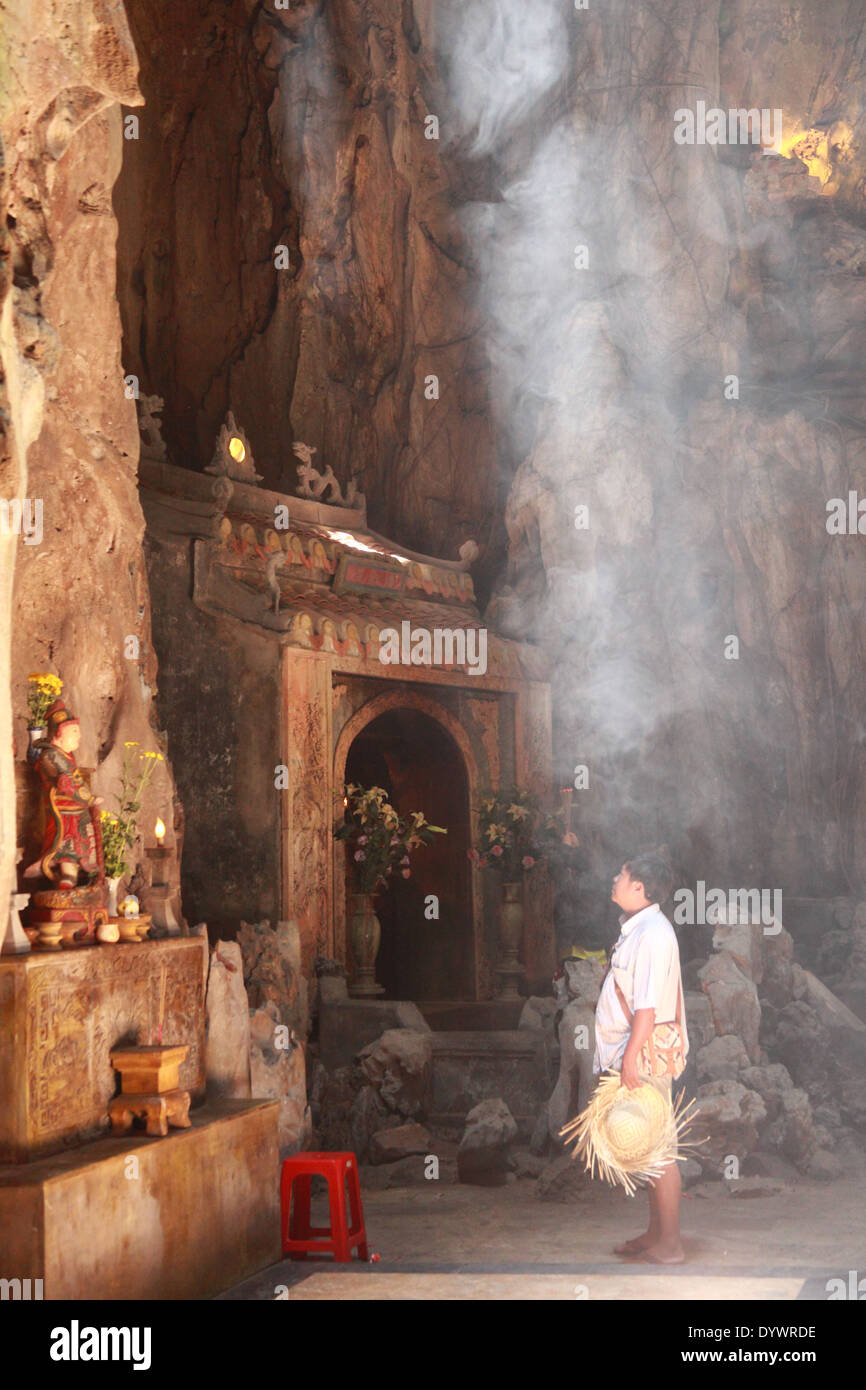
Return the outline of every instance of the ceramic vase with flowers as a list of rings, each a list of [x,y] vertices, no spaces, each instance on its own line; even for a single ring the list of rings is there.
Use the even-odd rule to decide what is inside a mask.
[[[101,822],[103,850],[106,878],[109,889],[109,914],[111,919],[119,919],[118,890],[128,868],[126,857],[137,839],[137,822],[144,792],[152,776],[157,763],[163,760],[162,754],[153,751],[141,752],[139,742],[127,741],[124,745],[124,756],[120,792],[116,797],[116,812],[102,811]]]
[[[63,686],[63,680],[52,673],[31,673],[28,677],[28,728],[29,744],[27,752],[28,761],[33,762],[36,746],[46,737],[46,721],[48,708],[60,697]]]
[[[524,918],[524,884],[526,876],[543,861],[538,797],[524,789],[515,787],[481,800],[478,817],[479,844],[468,852],[475,868],[495,870],[500,879],[499,928],[500,961],[495,970],[500,979],[499,998],[505,1000],[519,999],[518,984],[525,971],[519,960]]]
[[[409,879],[411,873],[411,853],[423,845],[432,843],[434,835],[447,833],[445,829],[428,823],[423,812],[411,812],[405,817],[400,815],[390,802],[387,791],[379,786],[367,788],[353,783],[346,787],[344,821],[335,828],[335,839],[345,842],[354,891],[349,894],[349,936],[355,968],[349,987],[351,997],[374,997],[384,991],[375,978],[375,964],[381,940],[381,927],[374,908],[375,896],[395,874]]]

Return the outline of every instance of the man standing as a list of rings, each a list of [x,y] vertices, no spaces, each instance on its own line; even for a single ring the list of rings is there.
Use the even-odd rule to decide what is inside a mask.
[[[670,1104],[673,1075],[650,1077],[639,1070],[640,1053],[657,1024],[678,1021],[682,1034],[683,1058],[688,1050],[678,945],[674,928],[661,909],[673,886],[673,874],[664,851],[650,850],[625,863],[613,881],[611,898],[622,910],[619,936],[611,955],[610,968],[602,987],[596,1011],[594,1072],[619,1072],[622,1085],[631,1090],[647,1082],[661,1092]],[[638,1255],[658,1263],[680,1263],[684,1259],[679,1226],[681,1179],[676,1161],[665,1168],[662,1176],[649,1182],[650,1221],[646,1233],[616,1248],[617,1254]]]

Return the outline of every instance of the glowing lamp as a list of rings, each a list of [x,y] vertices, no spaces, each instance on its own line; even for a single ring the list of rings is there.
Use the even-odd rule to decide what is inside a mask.
[[[155,834],[158,846],[162,848],[166,832],[166,827],[162,819],[158,817],[155,826]]]
[[[228,448],[232,458],[237,462],[241,462],[244,460],[246,453],[245,447],[241,439],[237,436],[232,436],[229,442]]]

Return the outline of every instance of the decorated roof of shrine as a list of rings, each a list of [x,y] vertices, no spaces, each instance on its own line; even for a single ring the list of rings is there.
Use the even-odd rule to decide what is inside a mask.
[[[468,631],[482,626],[466,561],[448,561],[415,553],[368,530],[363,508],[337,507],[271,492],[221,476],[214,478],[150,460],[141,460],[142,504],[150,530],[194,538],[194,601],[205,610],[226,613],[281,635],[289,645],[362,658],[378,658],[381,629],[399,629],[405,620],[432,628]],[[500,675],[544,679],[547,673],[540,650],[490,634],[487,647],[490,664]]]

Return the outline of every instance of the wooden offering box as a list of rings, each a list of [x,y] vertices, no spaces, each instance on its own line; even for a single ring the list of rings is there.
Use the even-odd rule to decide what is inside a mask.
[[[148,1096],[177,1090],[179,1086],[178,1070],[190,1050],[188,1045],[176,1046],[135,1046],[113,1049],[110,1054],[110,1060],[113,1067],[121,1073],[121,1095]]]

